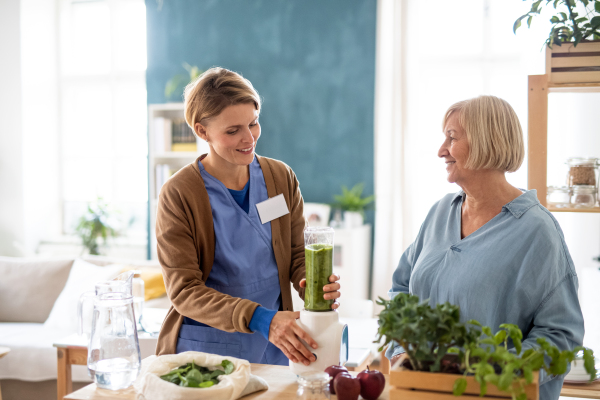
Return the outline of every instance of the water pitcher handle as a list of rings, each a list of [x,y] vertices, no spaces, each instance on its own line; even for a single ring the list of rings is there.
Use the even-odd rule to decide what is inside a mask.
[[[87,291],[89,292],[84,292],[80,297],[78,301],[78,307],[77,311],[78,319],[78,333],[80,336],[83,335],[83,307],[85,302],[94,299],[96,295],[94,291]]]

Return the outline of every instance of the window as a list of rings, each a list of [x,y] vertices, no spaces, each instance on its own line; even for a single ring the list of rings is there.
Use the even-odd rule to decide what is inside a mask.
[[[59,78],[62,193],[63,209],[63,233],[73,233],[78,219],[85,211],[88,203],[101,197],[117,211],[129,238],[145,239],[147,234],[147,171],[146,86],[145,81],[146,49],[145,5],[143,0],[118,0],[76,1],[60,0],[59,22],[60,74]]]

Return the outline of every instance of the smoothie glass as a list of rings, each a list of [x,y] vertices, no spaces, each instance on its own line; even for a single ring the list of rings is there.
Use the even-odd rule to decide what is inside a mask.
[[[329,278],[333,272],[333,258],[334,230],[329,227],[309,227],[304,230],[305,250],[306,284],[304,308],[308,311],[331,311],[334,300],[325,300],[323,287],[329,283]]]

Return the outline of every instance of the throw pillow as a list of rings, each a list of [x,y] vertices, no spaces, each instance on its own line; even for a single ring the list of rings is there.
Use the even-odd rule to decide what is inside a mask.
[[[0,322],[19,322],[42,323],[46,320],[55,302],[66,283],[73,261],[65,259],[40,259],[13,257],[0,257]]]
[[[140,276],[144,283],[144,297],[145,301],[160,297],[166,294],[166,290],[161,269],[156,267],[134,266],[133,265],[124,267],[121,272],[124,272],[132,270],[136,270],[140,271]]]
[[[78,319],[77,311],[79,298],[84,292],[93,291],[97,282],[110,280],[117,276],[122,268],[122,265],[111,265],[100,267],[87,262],[80,259],[76,259],[72,267],[67,281],[64,288],[56,301],[44,326],[56,329],[60,329],[74,333],[78,331],[77,323]]]

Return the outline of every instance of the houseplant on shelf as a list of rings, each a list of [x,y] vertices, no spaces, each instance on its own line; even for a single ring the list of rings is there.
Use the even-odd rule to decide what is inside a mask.
[[[352,228],[362,226],[364,221],[364,211],[372,207],[375,196],[373,195],[365,197],[362,197],[362,193],[364,189],[364,183],[358,183],[349,190],[346,186],[342,185],[342,194],[334,195],[335,202],[331,206],[339,208],[344,211],[344,224],[345,228]]]
[[[164,94],[167,101],[169,101],[173,96],[176,93],[182,94],[185,86],[189,83],[197,79],[204,71],[199,69],[197,66],[193,66],[185,62],[182,65],[184,69],[189,73],[185,74],[177,74],[167,81]],[[179,98],[178,101],[182,101]]]
[[[390,377],[391,391],[401,396],[411,390],[421,391],[433,400],[452,393],[456,396],[464,394],[478,394],[482,396],[508,397],[519,400],[531,399],[538,396],[538,370],[544,370],[550,374],[564,374],[578,352],[583,351],[584,366],[591,379],[596,376],[593,351],[582,347],[561,351],[541,338],[537,339],[538,347],[521,351],[522,332],[516,325],[502,324],[499,331],[493,335],[491,328],[483,326],[476,321],[461,323],[459,307],[446,303],[432,307],[426,302],[421,302],[417,296],[401,293],[390,300],[379,299],[378,304],[385,307],[379,316],[379,326],[377,342],[384,338],[382,349],[394,341],[404,347],[406,357],[391,370]],[[514,345],[514,351],[508,348],[509,338]],[[437,374],[433,380],[431,373]]]
[[[119,236],[119,222],[114,216],[114,211],[110,210],[109,206],[102,198],[98,198],[95,203],[88,203],[87,211],[80,219],[76,231],[77,235],[81,238],[84,250],[87,249],[90,255],[101,255],[99,241],[101,237],[105,246],[108,238],[113,238]]]
[[[548,8],[553,7],[555,11],[550,20],[552,27],[545,44],[550,47],[555,44],[560,46],[564,43],[572,43],[576,46],[583,41],[600,40],[600,0],[534,0],[530,11],[518,18],[513,25],[514,33],[520,27],[523,20],[525,19],[529,28],[534,17],[539,16],[544,8]]]

